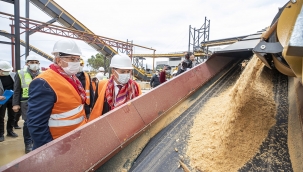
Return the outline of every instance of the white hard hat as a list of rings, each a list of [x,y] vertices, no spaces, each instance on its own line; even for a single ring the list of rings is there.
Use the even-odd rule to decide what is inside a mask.
[[[105,71],[103,67],[99,67],[99,69],[97,70],[101,71]]]
[[[13,68],[9,62],[5,61],[0,61],[0,69],[4,71],[12,71],[13,69]]]
[[[123,69],[133,69],[132,63],[130,57],[128,55],[124,54],[117,54],[113,56],[111,60],[110,67],[114,68]]]
[[[29,55],[28,57],[27,55],[26,62],[30,60],[32,60],[39,61],[38,57],[34,55]]]
[[[99,80],[103,80],[104,74],[102,73],[97,73],[95,77]]]
[[[81,56],[82,54],[81,50],[80,49],[77,45],[75,41],[68,39],[64,39],[57,41],[54,46],[53,49],[53,50],[52,54],[55,55],[55,53],[63,53],[72,55],[76,55]]]

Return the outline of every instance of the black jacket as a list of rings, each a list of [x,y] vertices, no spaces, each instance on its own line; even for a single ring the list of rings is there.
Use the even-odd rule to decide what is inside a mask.
[[[154,74],[151,79],[150,84],[151,87],[155,87],[161,84],[160,83],[159,75]]]
[[[17,71],[15,77],[14,89],[13,100],[12,104],[13,106],[17,105],[21,105],[20,104],[21,101],[25,101],[29,98],[22,98],[23,90],[21,86],[21,80],[19,76],[19,74]],[[40,71],[37,71],[37,73],[32,73],[28,68],[27,70],[31,76],[32,78],[33,79],[40,74]],[[22,68],[21,70],[23,70]]]
[[[94,103],[94,92],[92,87],[90,75],[87,76],[89,76],[90,86],[89,85],[90,93],[90,105],[85,104],[85,111],[87,115],[87,117],[89,116],[90,112],[93,107]],[[77,79],[78,78],[82,85],[85,90],[86,85],[86,81],[85,77],[84,72],[80,72],[76,74]]]
[[[178,75],[182,73],[188,69],[188,68],[192,68],[193,66],[193,64],[191,60],[187,59],[183,60],[185,61],[182,61],[180,66],[179,67],[176,75]]]

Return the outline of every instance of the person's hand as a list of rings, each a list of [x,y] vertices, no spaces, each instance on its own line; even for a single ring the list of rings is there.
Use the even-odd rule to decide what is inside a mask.
[[[0,100],[5,100],[7,98],[4,96],[0,96]]]
[[[18,112],[20,110],[20,106],[18,105],[14,105],[12,108],[14,112]]]

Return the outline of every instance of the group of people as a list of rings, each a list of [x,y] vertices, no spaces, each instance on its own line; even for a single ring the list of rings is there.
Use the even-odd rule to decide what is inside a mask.
[[[82,54],[80,49],[76,43],[72,40],[64,39],[56,42],[53,49],[54,60],[49,69],[41,73],[39,70],[39,61],[37,57],[33,56],[28,56],[26,60],[26,64],[24,68],[14,73],[11,64],[5,61],[0,61],[0,101],[7,98],[3,96],[4,90],[14,90],[13,96],[4,104],[0,108],[0,142],[4,140],[4,122],[5,110],[8,114],[7,129],[7,136],[12,137],[19,137],[13,130],[14,123],[16,123],[16,118],[20,112],[24,121],[23,134],[26,154],[27,153],[89,122],[114,109],[133,99],[141,94],[141,90],[138,84],[131,79],[131,72],[133,68],[130,58],[125,54],[118,54],[113,56],[110,64],[111,76],[107,79],[104,73],[104,68],[99,68],[99,75],[91,79],[89,75],[83,71],[84,63],[80,58]]]
[[[178,66],[178,68],[176,72],[172,74],[175,76],[179,75],[184,72],[189,70],[197,64],[195,63],[194,65],[195,60],[194,55],[192,52],[188,52],[185,54],[185,58]],[[155,74],[152,77],[150,81],[150,87],[153,88],[154,88],[163,83],[166,81],[166,74],[168,73],[167,70],[167,65],[165,65],[162,70],[163,71],[159,72],[158,69]]]

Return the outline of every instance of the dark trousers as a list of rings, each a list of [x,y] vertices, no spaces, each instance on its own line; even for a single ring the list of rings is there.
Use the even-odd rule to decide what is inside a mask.
[[[10,100],[8,100],[8,102],[0,107],[0,136],[4,135],[4,119],[6,110],[7,110],[8,116],[7,126],[6,127],[7,131],[13,131],[13,127],[15,119],[15,113],[12,109],[12,101]]]
[[[21,102],[21,110],[20,108],[22,116],[22,117],[24,121],[23,130],[24,144],[27,145],[32,144],[32,140],[28,129],[27,122],[27,113],[28,105],[27,101],[23,101],[25,102]]]
[[[24,144],[27,145],[32,144],[33,143],[28,129],[27,124],[27,120],[25,120],[24,123],[23,130]]]
[[[20,118],[21,114],[20,110],[19,113],[18,111],[15,115],[15,119],[14,126],[18,126],[18,122]]]

